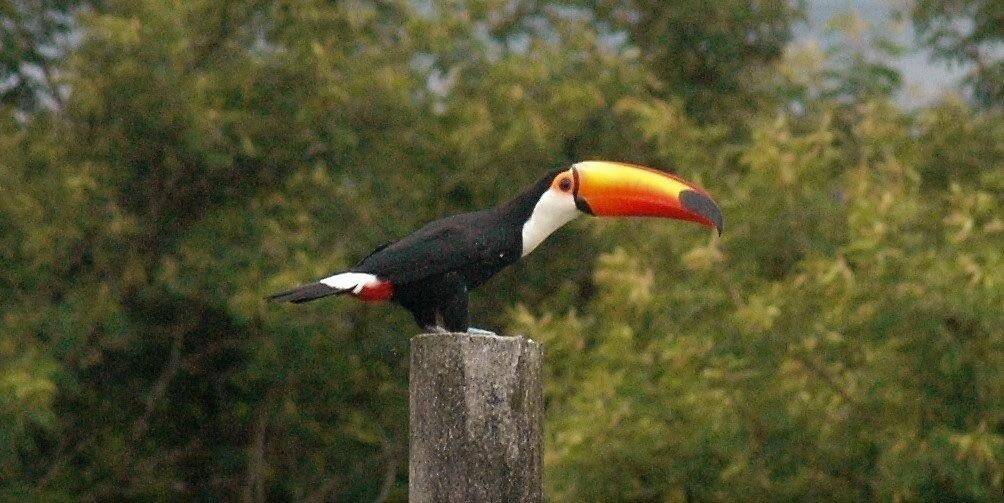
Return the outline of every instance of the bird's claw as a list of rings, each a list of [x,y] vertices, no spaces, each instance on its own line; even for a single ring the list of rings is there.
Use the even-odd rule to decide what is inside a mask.
[[[424,330],[428,333],[440,334],[444,334],[453,333],[453,331],[447,329],[441,326],[437,325],[424,326]],[[468,327],[467,333],[471,335],[488,335],[493,336],[497,335],[494,332],[473,327]]]

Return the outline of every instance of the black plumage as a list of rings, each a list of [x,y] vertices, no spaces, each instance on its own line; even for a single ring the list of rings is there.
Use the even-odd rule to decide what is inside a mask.
[[[673,174],[629,164],[601,161],[582,161],[566,169],[549,173],[512,200],[490,209],[450,216],[430,223],[398,241],[378,247],[353,267],[319,281],[270,296],[273,300],[298,303],[347,292],[364,301],[390,300],[406,308],[424,329],[444,328],[450,331],[468,331],[468,294],[501,270],[529,253],[560,227],[580,215],[658,217],[692,221],[720,231],[724,223],[719,207],[703,190]]]
[[[522,253],[522,226],[529,218],[535,205],[558,172],[552,172],[542,178],[530,188],[506,203],[489,209],[449,216],[432,222],[399,240],[379,247],[354,266],[345,271],[371,274],[391,284],[393,289],[391,300],[408,310],[421,327],[429,329],[439,326],[451,331],[466,331],[468,327],[468,294],[504,268],[519,259]],[[312,283],[270,296],[272,300],[298,303],[346,292],[320,283]]]

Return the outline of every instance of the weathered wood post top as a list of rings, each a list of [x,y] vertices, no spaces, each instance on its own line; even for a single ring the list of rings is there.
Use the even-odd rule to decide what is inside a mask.
[[[502,337],[486,333],[467,333],[422,334],[412,338],[410,366],[410,425],[409,500],[413,503],[434,502],[541,502],[542,447],[541,348],[535,341],[522,337]]]

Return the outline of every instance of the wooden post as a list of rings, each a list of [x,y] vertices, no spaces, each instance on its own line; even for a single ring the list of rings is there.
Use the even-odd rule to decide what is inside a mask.
[[[492,334],[447,333],[417,335],[411,341],[410,378],[410,430],[409,501],[413,503],[436,502],[541,502],[542,447],[541,348],[535,341],[522,337],[502,337]]]

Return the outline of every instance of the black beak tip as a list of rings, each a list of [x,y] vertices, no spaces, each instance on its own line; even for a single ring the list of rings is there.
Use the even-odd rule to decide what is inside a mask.
[[[724,224],[723,215],[719,207],[711,198],[704,194],[696,191],[686,190],[680,194],[680,200],[683,206],[688,210],[702,217],[712,223],[720,236],[723,230]]]

